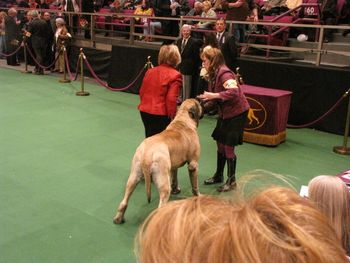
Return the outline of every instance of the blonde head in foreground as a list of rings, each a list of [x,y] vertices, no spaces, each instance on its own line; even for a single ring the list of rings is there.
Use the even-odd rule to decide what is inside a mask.
[[[348,255],[350,255],[350,197],[349,190],[345,183],[339,178],[334,176],[321,175],[314,178],[309,182],[309,196],[310,200],[314,202],[318,209],[326,216],[336,232],[339,239],[341,239],[343,247]]]
[[[334,231],[325,218],[307,199],[303,199],[291,189],[279,187],[273,187],[259,193],[251,198],[234,203],[217,197],[203,196],[171,202],[153,212],[142,225],[136,238],[136,252],[140,263],[162,263],[166,262],[179,263],[274,263],[349,263]]]

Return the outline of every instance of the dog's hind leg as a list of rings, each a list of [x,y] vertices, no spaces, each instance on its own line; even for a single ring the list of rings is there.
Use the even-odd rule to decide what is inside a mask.
[[[142,176],[142,172],[140,166],[141,165],[133,165],[133,167],[129,177],[126,185],[124,197],[120,204],[118,208],[117,213],[113,220],[115,224],[120,224],[125,222],[124,216],[130,197],[137,185],[139,183]]]
[[[170,181],[170,164],[168,165],[163,164],[160,162],[158,167],[157,168],[153,170],[152,175],[153,181],[157,188],[159,192],[159,207],[168,202],[170,195],[171,184]]]
[[[192,191],[193,195],[197,196],[199,195],[198,182],[198,162],[196,161],[191,161],[188,165],[188,170],[190,178],[192,189]]]
[[[177,169],[172,169],[171,172],[171,194],[179,194],[181,191],[180,187],[178,185],[177,173]]]

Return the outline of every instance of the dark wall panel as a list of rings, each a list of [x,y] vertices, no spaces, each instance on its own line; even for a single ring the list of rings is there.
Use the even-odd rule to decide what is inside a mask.
[[[145,65],[147,61],[147,57],[151,55],[151,60],[154,66],[158,65],[157,64],[158,54],[158,50],[147,49],[143,48],[122,46],[113,46],[112,50],[111,63],[108,82],[110,87],[124,87],[130,84],[137,76]],[[139,80],[135,84],[135,85],[128,90],[126,90],[127,92],[138,93],[142,80],[143,76],[141,76]]]
[[[240,62],[241,73],[246,83],[253,85],[286,90],[293,92],[292,100],[289,115],[288,123],[297,125],[306,124],[316,119],[326,112],[337,102],[350,86],[350,70],[333,68],[327,68],[304,65],[263,61],[256,61],[241,59]],[[346,99],[327,117],[313,127],[320,130],[340,134],[344,134],[346,116],[347,112],[348,99]]]

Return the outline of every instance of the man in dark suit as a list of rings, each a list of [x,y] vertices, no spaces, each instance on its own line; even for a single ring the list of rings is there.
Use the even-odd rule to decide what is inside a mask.
[[[199,53],[200,45],[199,41],[191,37],[191,25],[184,24],[181,29],[181,38],[176,41],[176,45],[177,45],[181,54],[181,62],[179,65],[179,71],[181,72],[183,81],[182,96],[182,100],[184,100],[196,95],[192,87],[195,87],[194,82],[197,78],[199,72],[200,58]]]
[[[47,45],[48,45],[49,27],[45,20],[39,18],[39,15],[37,10],[34,10],[30,11],[33,18],[28,27],[28,32],[27,30],[26,36],[30,37],[32,42],[32,46],[35,53],[36,60],[39,65],[37,65],[36,63],[35,70],[35,74],[42,75],[43,75],[43,68],[39,66],[43,66],[44,64],[44,59],[46,55]]]
[[[235,37],[227,32],[226,31],[226,23],[224,19],[220,18],[215,22],[216,37],[218,44],[218,45],[222,52],[225,59],[225,63],[231,70],[235,72],[237,65],[238,49],[236,44]]]
[[[51,22],[51,16],[49,12],[45,12],[42,17],[45,22],[46,22],[48,30],[47,41],[47,45],[45,57],[45,65],[48,66],[52,64],[55,58],[54,59],[55,54],[53,50],[54,38],[54,33],[53,28]],[[53,71],[54,66],[53,64],[53,67],[51,68]]]
[[[5,35],[6,49],[6,53],[9,54],[14,53],[19,46],[19,41],[20,35],[19,26],[20,22],[17,18],[17,13],[16,9],[12,8],[11,7],[8,11],[8,16],[5,17]],[[7,65],[18,66],[19,64],[17,57],[17,54],[13,54],[12,56],[7,57]]]

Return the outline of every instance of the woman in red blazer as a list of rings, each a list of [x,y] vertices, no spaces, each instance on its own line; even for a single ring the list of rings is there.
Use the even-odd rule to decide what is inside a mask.
[[[138,107],[145,129],[145,134],[147,138],[155,134],[159,133],[165,129],[175,115],[177,105],[176,100],[182,87],[182,80],[181,73],[174,68],[181,62],[181,57],[177,45],[165,45],[161,47],[158,58],[158,66],[147,71],[143,80],[139,93],[141,102]]]

